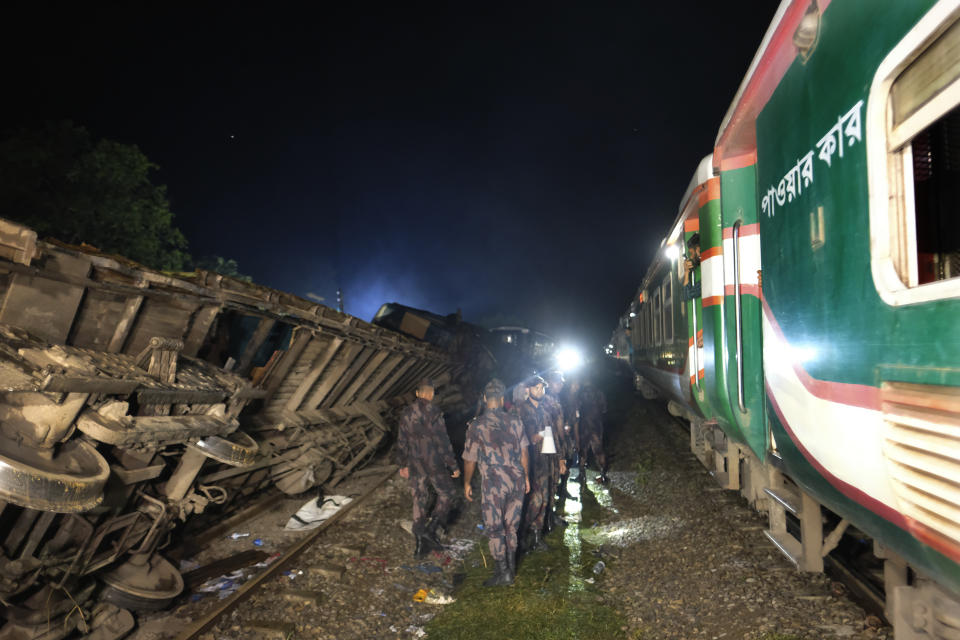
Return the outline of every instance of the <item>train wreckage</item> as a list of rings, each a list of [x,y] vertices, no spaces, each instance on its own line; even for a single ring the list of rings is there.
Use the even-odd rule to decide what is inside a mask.
[[[162,552],[179,539],[238,509],[253,494],[270,488],[292,495],[326,484],[331,487],[365,464],[390,434],[397,412],[410,398],[417,381],[426,375],[439,380],[438,401],[449,412],[475,401],[458,383],[466,370],[461,355],[282,292],[204,271],[173,277],[94,250],[39,241],[31,229],[0,219],[0,593],[5,621],[0,639],[85,637],[103,640],[121,638],[133,628],[135,611],[163,608],[184,589],[182,576]]]

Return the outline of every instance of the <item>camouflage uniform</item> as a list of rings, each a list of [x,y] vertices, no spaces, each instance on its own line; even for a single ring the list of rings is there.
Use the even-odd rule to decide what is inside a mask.
[[[575,438],[579,420],[579,387],[575,391],[572,384],[567,386],[560,398],[561,405],[563,409],[566,422],[571,428],[568,434],[568,460],[572,459],[576,454],[578,449],[578,444]]]
[[[433,518],[442,523],[453,507],[456,491],[451,475],[458,467],[446,429],[441,409],[427,401],[419,398],[406,408],[400,418],[395,458],[400,466],[409,468],[409,478],[413,500],[413,530],[415,535],[423,535],[428,519]],[[436,493],[436,502],[431,513],[429,509],[431,485]]]
[[[524,516],[524,528],[536,533],[543,530],[549,495],[552,491],[552,469],[556,464],[556,455],[540,453],[542,442],[531,447],[530,463],[531,487]],[[543,400],[536,405],[530,399],[520,406],[520,413],[523,425],[528,441],[532,443],[534,435],[551,426],[551,416]]]
[[[569,451],[567,435],[564,429],[564,414],[562,406],[556,397],[550,394],[549,387],[540,403],[544,405],[548,415],[550,424],[553,428],[557,455],[550,456],[551,477],[550,486],[547,497],[547,510],[555,510],[556,493],[560,480],[559,461],[568,459]]]
[[[585,455],[588,450],[592,450],[594,457],[603,456],[603,415],[607,410],[605,397],[602,391],[589,384],[581,389],[578,398],[580,414],[580,425],[579,430],[582,455]]]
[[[517,551],[517,531],[520,523],[525,486],[525,474],[522,464],[522,451],[529,443],[520,420],[501,409],[486,409],[483,414],[468,423],[463,459],[478,463],[482,481],[482,514],[485,532],[489,539],[490,552],[495,561],[505,562]]]

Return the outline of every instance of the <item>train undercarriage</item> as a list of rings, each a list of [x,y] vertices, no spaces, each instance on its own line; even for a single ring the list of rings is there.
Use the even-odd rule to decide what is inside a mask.
[[[294,495],[322,486],[332,487],[368,462],[390,436],[397,414],[424,375],[437,379],[439,402],[448,410],[468,404],[456,383],[461,370],[447,352],[282,292],[204,272],[174,278],[95,251],[39,242],[30,229],[0,220],[0,596],[4,619],[0,639],[122,638],[134,628],[136,611],[164,608],[183,591],[183,577],[167,556],[185,538],[240,508],[254,494],[271,491]]]

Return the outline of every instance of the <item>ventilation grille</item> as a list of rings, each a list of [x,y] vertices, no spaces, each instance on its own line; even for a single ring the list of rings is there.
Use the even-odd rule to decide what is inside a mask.
[[[884,451],[889,464],[895,492],[900,503],[901,510],[912,522],[960,545],[960,387],[954,387],[887,382],[882,385],[882,408],[886,425]]]

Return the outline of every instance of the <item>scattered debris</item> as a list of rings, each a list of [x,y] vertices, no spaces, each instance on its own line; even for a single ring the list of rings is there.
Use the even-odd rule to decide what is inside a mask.
[[[347,568],[341,565],[329,564],[317,564],[307,568],[307,570],[310,575],[319,576],[332,580],[337,580],[341,579]]]
[[[266,552],[259,550],[246,550],[226,558],[212,562],[200,568],[197,563],[193,563],[195,568],[182,576],[186,587],[192,589],[214,578],[228,574],[242,576],[242,572],[236,570],[252,566],[256,567],[262,561],[270,557]]]
[[[230,534],[228,537],[234,540],[245,537],[249,537],[251,533],[238,533],[237,532]]]
[[[455,599],[449,595],[439,593],[431,589],[427,595],[423,602],[427,604],[433,604],[446,605],[455,602]]]
[[[311,605],[318,605],[322,598],[322,594],[316,591],[297,589],[286,589],[281,592],[281,597],[286,601]]]
[[[313,498],[302,506],[289,520],[284,528],[288,530],[305,530],[317,528],[325,521],[337,513],[342,506],[352,501],[350,497],[334,495],[323,498],[322,503],[318,503],[319,498]]]

